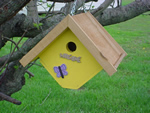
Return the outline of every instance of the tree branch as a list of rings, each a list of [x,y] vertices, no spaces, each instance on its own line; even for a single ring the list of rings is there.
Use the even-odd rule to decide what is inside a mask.
[[[11,57],[14,53],[16,48],[17,48],[19,43],[20,43],[24,36],[27,31],[25,32],[24,32],[22,36],[14,48],[12,52],[9,56],[10,57],[5,57],[7,58],[4,63],[0,70],[0,72],[1,72],[8,62]],[[20,51],[20,50],[19,49],[19,51]]]
[[[114,0],[105,0],[97,9],[91,12],[92,14],[96,16],[97,15],[103,12]]]
[[[21,103],[21,102],[15,99],[11,98],[11,97],[4,94],[5,93],[0,92],[0,97],[3,101],[4,100],[8,101],[17,105],[20,105]]]
[[[29,78],[34,77],[34,74],[27,70],[26,71],[26,72],[29,76]]]
[[[5,70],[2,74],[3,75],[0,75],[4,77],[0,78],[0,92],[1,92],[7,95],[11,96],[11,94],[13,94],[15,92],[19,91],[25,83],[25,79],[24,76],[26,69],[20,64],[18,60],[16,61],[14,61],[10,63],[9,64]]]
[[[54,6],[55,6],[55,2],[53,2],[53,3],[46,14],[47,17],[48,15],[51,11]]]
[[[73,2],[75,0],[48,0],[46,1],[56,2],[65,3],[69,2]],[[99,0],[86,0],[86,2],[94,1],[97,2]]]
[[[94,15],[99,22],[104,26],[118,23],[126,21],[140,15],[140,14],[144,13],[148,11],[150,11],[150,0],[141,0],[139,1],[135,1],[125,6],[121,6],[116,8],[108,9],[104,10],[103,13],[98,14],[100,15]]]
[[[2,37],[9,41],[13,43],[16,47],[19,51],[19,48],[15,41],[12,40],[7,37]]]
[[[17,12],[23,8],[30,0],[5,0],[5,2],[3,3],[1,3],[0,12],[0,25],[7,21],[17,14]]]
[[[38,24],[39,23],[39,19],[37,5],[37,0],[31,0],[27,5],[27,16],[31,17],[33,21],[33,23],[37,23]]]
[[[116,8],[111,9],[107,9],[101,13],[97,15],[94,15],[101,24],[105,26],[106,25],[114,24],[117,23],[125,21],[141,14],[145,12],[149,11],[150,3],[150,1],[144,0],[140,1],[142,2],[138,2],[136,1],[126,6],[124,6]],[[4,31],[1,31],[3,35],[10,38],[10,37],[21,36],[26,29],[30,29],[26,34],[25,36],[28,37],[34,37],[40,33],[41,32],[42,32],[41,30],[37,30],[37,29],[33,27],[33,22],[31,18],[27,17],[24,15],[16,15],[14,18],[2,25],[1,24],[1,29]],[[53,15],[53,16],[43,21],[41,21],[43,24],[42,29],[45,30],[52,26],[57,24],[57,22],[60,22],[65,16],[63,15],[62,17],[57,15]]]
[[[49,23],[49,25],[47,22],[47,24],[52,27],[48,27],[50,28],[46,27],[49,28],[43,32],[40,31],[40,34],[39,34],[32,39],[31,38],[27,40],[19,50],[19,51],[14,52],[12,55],[10,54],[6,55],[2,57],[0,57],[0,66],[4,65],[4,63],[5,63],[7,59],[10,59],[6,62],[8,63],[19,59],[25,54],[23,53],[26,53],[36,45],[41,39],[45,37],[48,33],[49,32],[62,20],[65,16],[61,14],[58,15],[54,16],[52,20],[53,20],[56,22],[50,21],[54,24]],[[37,31],[39,32],[38,29]],[[47,21],[49,21],[48,19]],[[11,55],[11,58],[10,56]]]

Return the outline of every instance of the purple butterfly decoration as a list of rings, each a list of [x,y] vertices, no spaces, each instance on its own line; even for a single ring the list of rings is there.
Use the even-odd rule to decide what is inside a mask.
[[[53,67],[55,74],[56,72],[58,79],[60,77],[64,78],[64,75],[68,75],[68,72],[66,70],[67,68],[65,64],[61,64],[63,65],[57,67],[56,65],[54,68]]]

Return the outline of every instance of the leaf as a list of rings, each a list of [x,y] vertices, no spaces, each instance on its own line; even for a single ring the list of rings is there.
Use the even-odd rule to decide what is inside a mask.
[[[37,24],[40,26],[41,26],[44,24],[42,23]]]
[[[92,6],[92,10],[94,7],[96,6]]]
[[[33,23],[34,27],[38,28],[36,27],[38,26],[37,23]]]
[[[20,66],[15,66],[13,67],[17,70],[19,67]]]
[[[40,24],[34,23],[33,22],[33,26],[39,30],[40,26],[44,25],[42,24],[44,23],[38,23]]]
[[[52,7],[50,6],[52,5],[47,3],[47,7]]]

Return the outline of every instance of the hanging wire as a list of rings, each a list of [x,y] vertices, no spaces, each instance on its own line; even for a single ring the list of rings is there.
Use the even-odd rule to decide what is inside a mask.
[[[73,16],[75,14],[76,8],[77,0],[74,0],[73,6],[70,14]],[[84,12],[88,12],[86,11],[85,2],[83,2],[82,6],[83,4],[83,8]]]
[[[89,11],[91,11],[91,8],[94,9],[92,8],[93,2],[94,1],[92,1],[89,7]]]
[[[75,14],[76,8],[77,0],[75,0],[73,4],[73,6],[70,14],[73,16]]]
[[[86,14],[87,10],[86,12],[85,2],[84,1],[83,4],[83,9]]]

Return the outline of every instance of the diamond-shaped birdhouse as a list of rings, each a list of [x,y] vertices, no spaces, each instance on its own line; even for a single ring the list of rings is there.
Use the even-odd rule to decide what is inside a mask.
[[[20,60],[20,62],[24,67],[36,58],[40,58],[40,61],[42,64],[56,81],[64,88],[77,89],[79,88],[103,69],[110,75],[111,75],[116,72],[116,70],[118,66],[121,61],[126,55],[126,53],[119,45],[109,34],[89,12],[73,16],[68,15],[65,19],[64,19],[51,31],[32,49]]]

